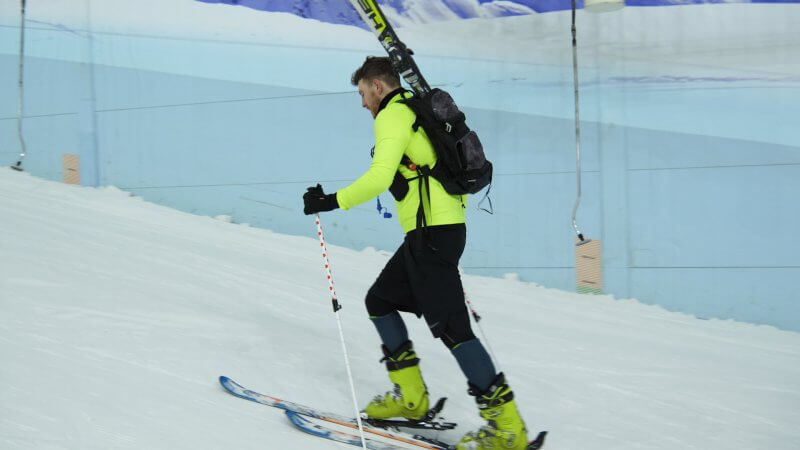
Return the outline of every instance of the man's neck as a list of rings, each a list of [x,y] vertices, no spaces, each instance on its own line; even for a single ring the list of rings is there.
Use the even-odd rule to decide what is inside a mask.
[[[403,92],[405,90],[401,87],[399,87],[386,94],[379,104],[378,113],[384,109],[388,104],[391,100],[394,97],[399,93]]]

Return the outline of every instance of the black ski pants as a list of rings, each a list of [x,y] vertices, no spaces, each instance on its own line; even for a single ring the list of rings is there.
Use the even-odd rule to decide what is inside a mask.
[[[471,329],[458,267],[458,263],[464,249],[466,240],[466,228],[464,224],[430,226],[406,233],[405,240],[388,262],[368,292],[365,300],[367,309],[371,317],[380,317],[396,311],[410,312],[424,317],[434,337],[441,338],[449,348],[475,338]]]

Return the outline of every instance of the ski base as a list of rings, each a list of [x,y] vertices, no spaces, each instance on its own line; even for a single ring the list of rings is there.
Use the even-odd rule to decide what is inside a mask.
[[[333,413],[326,412],[313,408],[266,395],[247,389],[225,376],[220,376],[219,381],[228,393],[240,398],[284,410],[292,424],[303,431],[313,435],[345,443],[355,443],[354,445],[361,446],[361,440],[359,435],[353,433],[358,433],[358,426],[357,419]],[[372,441],[373,448],[379,449],[410,448],[443,449],[449,448],[446,444],[433,440],[423,440],[409,434],[380,427],[362,422],[364,431],[368,441]],[[409,427],[404,421],[400,420],[397,427]],[[444,399],[436,404],[441,408],[444,403]],[[387,440],[393,444],[382,443],[377,440]],[[434,418],[439,412],[435,412],[430,416]],[[317,419],[313,423],[311,419]],[[389,428],[398,428],[394,426]]]
[[[313,408],[266,395],[247,389],[225,376],[221,376],[218,380],[228,393],[241,398],[284,410],[291,423],[300,430],[319,437],[360,447],[362,446],[361,438],[358,434],[358,424],[355,418],[324,412]],[[421,421],[395,420],[379,420],[374,424],[375,419],[362,421],[365,434],[365,443],[368,449],[387,450],[415,448],[448,450],[455,449],[455,445],[417,434],[412,435],[401,431],[389,431],[389,429],[412,428],[427,430],[445,430],[454,428],[456,423],[435,421],[444,404],[444,397],[429,412]],[[547,433],[543,431],[525,448],[529,450],[538,450],[543,447]],[[344,431],[335,428],[342,427]],[[431,422],[424,421],[429,418]]]
[[[243,399],[278,408],[295,412],[320,419],[330,419],[337,422],[347,422],[356,426],[357,422],[355,418],[327,412],[256,392],[242,386],[226,376],[220,376],[219,381],[228,393]],[[362,419],[362,422],[367,423],[375,427],[386,428],[407,428],[429,430],[446,430],[455,428],[458,424],[451,422],[444,422],[436,420],[444,405],[446,398],[441,398],[426,414],[420,421],[385,419]]]
[[[370,425],[382,428],[404,428],[422,430],[433,430],[438,431],[454,429],[457,425],[455,422],[442,422],[436,421],[432,422],[420,421],[415,421],[399,419],[378,419],[362,418],[362,422],[366,423]]]
[[[437,401],[433,407],[429,409],[425,415],[420,420],[400,419],[377,419],[367,417],[362,411],[362,422],[382,428],[405,428],[425,430],[437,430],[435,431],[449,430],[454,428],[458,425],[453,422],[445,422],[438,419],[447,398],[443,397]]]
[[[378,450],[401,449],[419,449],[455,450],[457,445],[418,435],[409,436],[404,434],[396,435],[390,435],[382,436],[365,435],[365,448]],[[328,422],[315,423],[313,420],[292,411],[285,411],[293,425],[302,431],[323,438],[356,446],[362,447],[361,437],[355,433],[356,429],[343,431],[334,429],[335,425]],[[547,435],[547,431],[542,431],[526,446],[526,450],[540,450],[543,446]]]
[[[292,411],[285,411],[286,415],[294,426],[304,432],[319,437],[355,446],[362,447],[362,441],[357,429],[337,429],[337,424],[318,419],[311,418]],[[416,436],[407,435],[403,433],[391,433],[387,432],[378,434],[370,433],[365,427],[364,440],[365,447],[372,450],[419,449],[441,450],[451,448],[448,444],[431,439],[423,440]]]
[[[530,441],[525,450],[537,450],[541,449],[544,445],[546,437],[548,433],[547,431],[541,431],[533,441]],[[427,442],[435,446],[433,448],[439,448],[451,450],[455,450],[456,446],[454,445],[446,444],[440,441],[434,439],[430,439],[419,435],[415,435],[414,438],[423,441]]]

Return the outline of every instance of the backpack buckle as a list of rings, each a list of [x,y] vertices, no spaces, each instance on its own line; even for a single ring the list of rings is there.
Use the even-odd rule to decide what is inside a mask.
[[[448,133],[451,133],[452,129],[452,125],[449,122],[445,122],[445,128]]]

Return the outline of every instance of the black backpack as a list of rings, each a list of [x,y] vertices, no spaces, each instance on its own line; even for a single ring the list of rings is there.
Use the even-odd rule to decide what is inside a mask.
[[[432,170],[423,170],[423,176],[427,172],[442,184],[445,190],[452,195],[476,194],[492,182],[492,164],[485,157],[482,145],[476,133],[466,125],[464,113],[460,111],[449,93],[435,87],[423,97],[415,96],[399,100],[413,110],[417,118],[413,126],[415,131],[421,126],[430,140],[436,153],[437,163]]]

